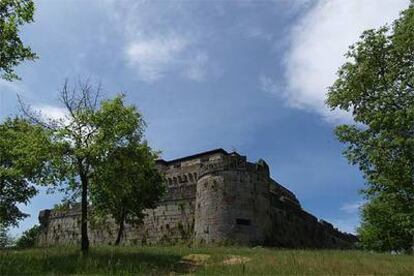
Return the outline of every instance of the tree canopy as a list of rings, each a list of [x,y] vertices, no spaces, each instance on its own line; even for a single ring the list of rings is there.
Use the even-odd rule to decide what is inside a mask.
[[[32,52],[30,47],[24,45],[19,35],[19,29],[23,24],[33,22],[33,16],[35,8],[34,2],[31,0],[1,0],[0,3],[0,77],[1,77],[7,80],[19,79],[18,75],[15,73],[14,68],[23,61],[28,60],[34,61],[37,57],[36,54]]]
[[[119,226],[118,233],[115,245],[119,244],[123,235],[124,223],[136,224],[141,223],[144,216],[143,210],[155,208],[164,191],[163,181],[163,177],[157,169],[155,165],[155,160],[157,156],[146,144],[139,141],[130,141],[127,145],[114,148],[108,155],[105,161],[98,165],[95,172],[94,183],[92,186],[91,199],[94,212],[105,219],[111,215]]]
[[[41,182],[44,175],[45,163],[49,158],[49,153],[47,148],[50,143],[49,137],[46,131],[42,128],[34,125],[26,120],[19,118],[12,119],[10,118],[5,120],[0,126],[0,223],[5,227],[16,225],[18,221],[28,216],[20,211],[17,204],[27,204],[30,199],[36,194],[36,189],[31,182]]]
[[[409,8],[402,12],[400,18],[395,21],[392,27],[385,26],[376,30],[368,30],[364,32],[357,43],[351,46],[346,56],[348,61],[338,70],[338,78],[329,89],[327,103],[332,109],[338,108],[352,113],[354,122],[336,127],[336,135],[340,141],[347,144],[344,154],[352,164],[358,165],[366,179],[366,185],[363,191],[368,201],[362,212],[362,224],[359,230],[362,242],[368,248],[387,250],[406,250],[413,244],[414,228],[414,45],[414,5],[412,1]]]
[[[141,141],[145,124],[141,114],[137,110],[135,106],[127,106],[124,102],[124,95],[118,95],[112,99],[100,100],[101,87],[92,85],[87,81],[70,86],[67,81],[60,92],[60,99],[66,110],[66,117],[58,120],[46,119],[37,112],[31,110],[23,104],[23,110],[26,116],[37,126],[49,132],[52,143],[48,163],[48,172],[44,182],[66,191],[76,200],[80,198],[81,202],[81,247],[84,254],[89,250],[88,227],[88,210],[90,202],[90,186],[101,164],[107,162],[114,150],[128,145],[130,141]],[[115,168],[107,167],[109,173]]]

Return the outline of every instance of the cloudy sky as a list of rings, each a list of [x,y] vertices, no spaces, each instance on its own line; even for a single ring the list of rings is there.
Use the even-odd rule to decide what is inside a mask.
[[[363,30],[391,23],[408,4],[409,0],[310,0],[176,1],[38,0],[34,23],[25,27],[23,31],[24,40],[41,58],[34,63],[27,63],[17,68],[23,81],[10,83],[0,80],[0,120],[19,111],[15,93],[21,94],[25,101],[50,116],[60,116],[62,112],[56,93],[66,79],[88,78],[101,82],[107,98],[123,91],[127,96],[127,101],[138,106],[143,113],[148,124],[146,136],[153,148],[162,151],[163,158],[170,159],[220,147],[247,155],[252,162],[262,157],[270,164],[273,177],[295,193],[305,209],[319,217],[332,222],[341,230],[353,232],[359,220],[357,211],[362,199],[358,192],[363,185],[363,180],[357,168],[350,166],[341,154],[344,147],[335,140],[333,129],[337,124],[351,121],[348,114],[329,111],[324,105],[326,89],[334,81],[336,69],[345,61],[343,55],[349,45],[356,41]],[[61,199],[59,194],[48,195],[42,191],[29,205],[22,208],[32,216],[20,224],[20,228],[12,230],[16,235],[36,223],[39,210],[51,207]]]

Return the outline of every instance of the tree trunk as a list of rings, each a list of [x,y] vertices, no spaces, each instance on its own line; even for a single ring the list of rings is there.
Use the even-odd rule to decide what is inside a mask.
[[[81,195],[81,249],[83,254],[85,255],[88,253],[89,247],[88,231],[87,227],[88,207],[88,201],[87,197],[88,187],[88,180],[83,169],[83,165],[80,161],[79,164],[81,183],[82,188]]]
[[[121,220],[120,220],[118,232],[116,241],[115,242],[115,246],[118,246],[120,243],[121,239],[124,229],[124,216],[122,216]]]

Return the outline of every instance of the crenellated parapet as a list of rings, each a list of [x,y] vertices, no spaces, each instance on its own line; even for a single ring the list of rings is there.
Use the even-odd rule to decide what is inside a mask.
[[[199,171],[199,178],[200,178],[208,174],[211,174],[222,171],[243,171],[260,174],[267,177],[269,176],[269,169],[265,163],[252,163],[247,161],[245,156],[243,156],[233,153],[219,160],[211,161],[205,164],[202,164]]]

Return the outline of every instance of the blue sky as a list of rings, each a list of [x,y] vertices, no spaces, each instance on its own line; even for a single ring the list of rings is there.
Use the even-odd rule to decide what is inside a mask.
[[[24,39],[41,58],[34,63],[26,63],[16,68],[23,81],[10,83],[0,80],[0,120],[19,111],[15,93],[20,93],[26,102],[51,117],[62,116],[63,110],[57,99],[57,92],[66,78],[73,80],[88,78],[102,83],[106,97],[110,97],[120,92],[126,93],[128,103],[137,105],[148,123],[146,136],[153,148],[162,151],[163,159],[171,159],[219,147],[229,150],[235,149],[252,161],[262,158],[269,163],[273,177],[295,193],[305,209],[317,216],[331,222],[342,230],[352,232],[359,221],[357,209],[362,199],[358,192],[363,185],[363,180],[357,168],[350,166],[341,154],[344,146],[337,142],[332,131],[336,124],[351,121],[348,114],[329,111],[324,105],[326,89],[334,80],[336,69],[345,61],[343,55],[349,45],[356,41],[363,30],[391,23],[410,0],[328,0],[220,1],[118,1],[112,0],[67,1],[38,0],[34,23],[24,27],[22,34]],[[38,211],[51,207],[62,198],[59,194],[48,195],[42,190],[29,204],[21,208],[31,215],[12,231],[15,236],[37,222]]]

